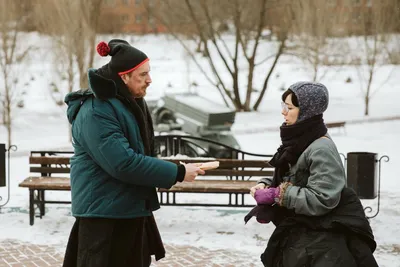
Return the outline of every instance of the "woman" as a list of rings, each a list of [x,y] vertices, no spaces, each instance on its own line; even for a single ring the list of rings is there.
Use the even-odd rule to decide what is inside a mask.
[[[275,168],[273,180],[263,179],[250,191],[259,206],[255,210],[258,222],[268,222],[272,220],[277,227],[269,240],[267,248],[261,258],[265,266],[278,266],[289,267],[306,266],[325,267],[378,266],[372,254],[375,249],[376,245],[369,223],[365,217],[362,205],[354,191],[346,187],[346,175],[337,149],[327,132],[323,119],[323,112],[328,108],[329,96],[327,88],[319,83],[299,82],[290,86],[288,90],[282,95],[282,114],[285,120],[280,129],[282,144],[270,162]]]

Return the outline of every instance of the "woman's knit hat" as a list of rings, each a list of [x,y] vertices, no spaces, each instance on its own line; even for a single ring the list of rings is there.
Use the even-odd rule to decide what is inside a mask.
[[[97,51],[100,55],[104,57],[110,55],[111,59],[109,65],[112,71],[120,75],[128,73],[136,69],[143,64],[149,60],[146,54],[132,46],[128,42],[124,40],[118,39],[112,39],[108,44],[104,42],[100,42],[97,46]]]
[[[326,111],[329,103],[329,93],[327,89],[324,85],[320,83],[310,82],[297,82],[288,88],[296,95],[298,101],[299,107],[299,116],[297,122],[303,121],[314,116],[319,115]]]

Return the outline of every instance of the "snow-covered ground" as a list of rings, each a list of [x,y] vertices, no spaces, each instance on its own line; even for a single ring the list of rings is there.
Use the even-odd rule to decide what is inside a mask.
[[[377,89],[392,71],[391,77],[371,100],[370,116],[363,117],[364,106],[357,73],[352,67],[345,67],[338,71],[331,71],[322,82],[327,85],[330,93],[330,104],[325,116],[325,122],[342,121],[359,121],[346,125],[346,132],[331,128],[330,132],[340,152],[345,154],[352,151],[375,152],[380,157],[387,154],[391,161],[382,163],[381,196],[380,212],[376,218],[370,219],[378,245],[376,256],[380,265],[384,267],[393,267],[400,266],[400,189],[397,166],[400,162],[399,150],[400,120],[369,122],[371,118],[400,116],[399,100],[400,94],[400,86],[397,81],[400,76],[400,66],[384,66],[378,72],[373,84]],[[28,157],[30,150],[60,149],[71,150],[68,138],[68,126],[63,109],[55,105],[49,94],[49,85],[54,79],[48,47],[40,47],[40,42],[44,37],[33,34],[27,36],[27,42],[35,43],[40,48],[22,72],[35,79],[30,79],[23,96],[25,107],[15,112],[13,143],[18,146],[18,151],[11,154],[11,197],[9,203],[0,212],[0,241],[9,238],[40,244],[54,244],[61,249],[65,246],[74,218],[70,216],[69,205],[47,205],[46,215],[41,219],[36,218],[34,226],[29,226],[28,213],[28,190],[17,186],[29,173]],[[246,251],[251,262],[259,263],[259,256],[264,250],[269,236],[273,230],[273,225],[261,225],[252,220],[245,226],[243,219],[248,210],[243,208],[219,208],[163,207],[155,214],[164,242],[173,244],[201,246],[213,249],[223,248]],[[282,121],[280,113],[280,97],[282,84],[286,87],[295,81],[311,79],[308,71],[298,62],[285,59],[278,67],[273,76],[265,98],[258,112],[244,113],[237,114],[233,130],[243,150],[256,153],[273,154],[280,143],[278,128]],[[149,89],[149,97],[158,97],[167,91],[186,91],[188,81],[197,83],[199,94],[219,102],[218,94],[195,68],[194,64],[188,65],[185,55],[178,43],[162,36],[139,37],[135,44],[147,53],[151,59],[153,84]],[[48,192],[47,199],[70,199],[69,192]],[[364,206],[371,205],[374,213],[377,208],[377,199],[373,200],[363,200]],[[7,200],[7,188],[0,188],[1,205]],[[0,143],[6,142],[6,130],[0,127]],[[256,79],[259,84],[267,69],[257,71]],[[96,57],[96,63],[99,67],[107,59]],[[350,77],[351,83],[344,82]]]

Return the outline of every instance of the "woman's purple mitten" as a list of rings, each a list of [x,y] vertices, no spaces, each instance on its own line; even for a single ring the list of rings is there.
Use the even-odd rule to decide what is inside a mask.
[[[277,188],[273,187],[268,187],[270,188],[260,189],[256,190],[254,197],[258,205],[259,204],[264,204],[271,205],[276,202],[275,201],[276,198],[279,198],[280,193],[280,189],[278,186]]]

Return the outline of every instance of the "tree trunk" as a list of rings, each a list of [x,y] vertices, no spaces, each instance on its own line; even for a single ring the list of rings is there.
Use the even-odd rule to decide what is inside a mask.
[[[283,52],[284,51],[287,38],[285,35],[282,40],[278,51],[275,57],[274,61],[266,78],[264,82],[262,90],[254,106],[253,105],[253,110],[257,111],[260,104],[265,94],[269,80],[276,66],[279,59]]]
[[[85,71],[82,67],[79,72],[80,72],[80,88],[88,88],[88,78],[86,74],[86,69]]]
[[[313,82],[316,82],[317,81],[318,71],[318,66],[316,65],[315,64],[314,69]]]
[[[73,60],[73,56],[74,55],[70,54],[68,56],[68,65],[67,69],[68,77],[68,92],[73,92],[74,80],[75,77],[73,67],[74,63]],[[72,129],[71,124],[68,123],[68,129],[69,141],[72,142]]]
[[[254,71],[255,67],[254,58],[250,58],[249,63],[249,69],[247,85],[246,99],[243,107],[244,111],[249,111],[251,110],[250,106],[251,102],[251,97],[253,90],[253,79]]]
[[[196,53],[197,52],[198,53],[202,52],[202,43],[203,43],[201,39],[201,37],[197,43]]]
[[[6,118],[5,125],[7,130],[8,138],[8,146],[11,146],[12,144],[12,128],[11,109],[11,104],[10,89],[7,85],[6,88],[6,104],[5,102]]]
[[[7,135],[8,145],[11,146],[12,136],[12,126],[11,115],[12,105],[11,100],[12,102],[11,95],[11,89],[8,83],[9,77],[8,65],[5,65],[3,71],[4,87],[5,91],[4,98],[4,124],[6,128],[7,132]]]
[[[69,138],[69,140],[72,144],[72,125],[68,123]]]
[[[3,103],[1,104],[3,104],[2,119],[2,124],[6,125],[5,124],[6,120],[6,114],[5,101],[3,101]]]
[[[94,57],[96,53],[95,49],[96,45],[96,38],[98,30],[99,24],[99,18],[101,18],[101,11],[102,5],[104,1],[102,0],[97,0],[92,2],[91,5],[91,12],[88,16],[89,24],[90,26],[89,31],[91,31],[89,40],[90,50],[89,58],[88,63],[88,67],[91,68],[93,67]]]
[[[89,68],[93,68],[94,57],[96,52],[95,50],[96,44],[96,33],[92,33],[89,42],[90,46],[89,53],[89,57],[88,66]]]
[[[87,55],[85,55],[85,51],[86,51],[83,44],[81,44],[78,49],[80,49],[81,50],[77,51],[76,57],[76,61],[78,66],[79,78],[79,87],[82,88],[87,88],[88,84],[88,78],[86,74],[85,63],[85,59]]]
[[[8,145],[11,146],[12,144],[12,130],[11,117],[9,113],[8,117],[8,121],[9,120],[6,126],[8,134]]]
[[[234,72],[233,77],[233,89],[235,97],[234,98],[233,104],[234,104],[237,111],[241,111],[243,107],[242,105],[240,96],[239,91],[239,82],[238,73],[236,72]]]
[[[367,87],[366,93],[365,96],[365,108],[364,115],[367,116],[369,115],[369,110],[370,94],[371,88],[374,72],[374,64],[370,69],[368,82]]]
[[[72,92],[73,90],[74,82],[74,78],[73,61],[73,56],[70,54],[69,53],[68,60],[68,66],[67,70],[68,78],[68,92]]]
[[[364,115],[367,116],[369,115],[369,100],[370,100],[368,95],[366,95],[365,98],[365,108]]]

